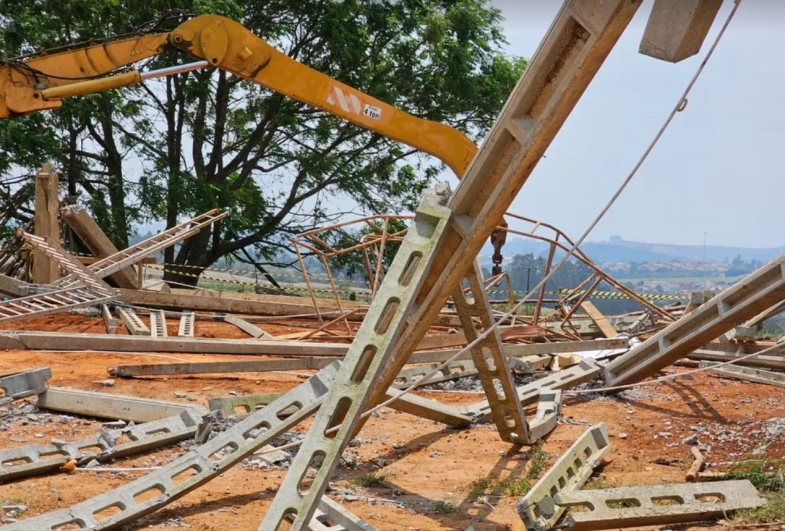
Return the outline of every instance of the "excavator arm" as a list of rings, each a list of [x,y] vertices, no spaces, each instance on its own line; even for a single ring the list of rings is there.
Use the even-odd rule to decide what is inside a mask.
[[[168,48],[173,48],[204,61],[193,65],[199,67],[212,66],[229,72],[274,91],[330,113],[389,138],[396,140],[437,157],[461,177],[477,151],[475,144],[458,130],[440,123],[420,119],[316,71],[281,53],[239,23],[217,15],[203,15],[185,21],[170,33],[147,34],[18,61],[8,60],[0,62],[0,119],[59,107],[63,98],[102,91],[136,84],[155,75],[143,74],[135,70],[113,75],[108,75],[139,61],[158,55]],[[187,70],[189,65],[162,70],[158,75],[166,75]]]

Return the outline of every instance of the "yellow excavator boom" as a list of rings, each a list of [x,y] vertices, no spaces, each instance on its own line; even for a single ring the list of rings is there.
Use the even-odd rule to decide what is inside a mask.
[[[203,15],[185,21],[170,33],[147,34],[18,61],[3,61],[0,65],[0,119],[58,107],[62,98],[98,92],[135,84],[143,80],[144,75],[135,70],[116,75],[107,75],[136,62],[162,53],[168,46],[205,61],[210,65],[347,120],[357,125],[408,145],[437,157],[461,177],[477,151],[476,145],[460,131],[443,124],[418,118],[318,72],[281,53],[239,23],[217,15]]]

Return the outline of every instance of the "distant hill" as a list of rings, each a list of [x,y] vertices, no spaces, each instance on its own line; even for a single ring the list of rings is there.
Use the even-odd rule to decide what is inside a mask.
[[[611,241],[583,243],[582,250],[593,260],[599,262],[648,262],[669,261],[675,259],[682,261],[699,261],[704,259],[704,246],[678,245],[627,241],[614,236]],[[714,262],[732,261],[739,254],[743,260],[769,261],[785,252],[785,246],[766,248],[752,248],[717,246],[706,246],[704,260]],[[517,254],[527,254],[532,253],[536,256],[546,256],[548,252],[548,243],[524,238],[509,238],[503,250],[504,257],[511,257]],[[482,257],[490,257],[493,249],[487,244],[483,249]]]

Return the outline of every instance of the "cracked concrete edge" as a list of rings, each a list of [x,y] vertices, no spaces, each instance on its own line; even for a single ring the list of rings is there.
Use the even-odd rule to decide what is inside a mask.
[[[2,398],[18,399],[37,394],[41,394],[47,390],[47,380],[52,378],[51,368],[47,367],[40,367],[25,371],[0,377],[0,389],[4,394]]]
[[[0,332],[0,349],[11,350],[27,350],[28,348],[23,338],[19,336],[16,332],[12,331],[7,331],[3,332]]]

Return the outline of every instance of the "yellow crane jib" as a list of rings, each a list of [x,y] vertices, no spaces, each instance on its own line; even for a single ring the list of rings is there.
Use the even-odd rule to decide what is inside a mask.
[[[184,22],[170,34],[169,45],[193,56],[207,61],[214,66],[282,94],[340,117],[355,124],[438,157],[461,178],[477,150],[475,144],[459,131],[443,124],[417,118],[409,114],[316,71],[281,53],[239,23],[223,17],[212,15],[203,15]]]
[[[318,72],[283,54],[237,22],[215,15],[202,15],[183,22],[173,32],[135,36],[47,55],[0,62],[0,119],[59,107],[63,98],[89,94],[136,84],[144,80],[210,66],[218,68],[349,121],[384,136],[401,142],[438,157],[461,178],[477,150],[475,144],[458,130],[443,124],[418,118]],[[162,53],[167,46],[184,52],[203,61],[142,73],[135,70],[115,75],[110,74],[124,67]]]

